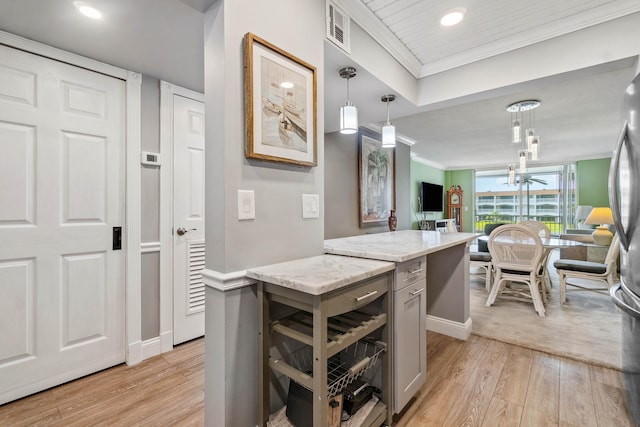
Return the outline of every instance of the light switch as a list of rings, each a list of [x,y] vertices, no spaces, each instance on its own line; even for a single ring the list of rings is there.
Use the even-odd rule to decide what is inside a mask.
[[[255,205],[254,190],[238,190],[238,220],[244,220],[255,219]]]
[[[303,219],[314,218],[319,218],[319,195],[315,194],[302,194],[302,215]]]

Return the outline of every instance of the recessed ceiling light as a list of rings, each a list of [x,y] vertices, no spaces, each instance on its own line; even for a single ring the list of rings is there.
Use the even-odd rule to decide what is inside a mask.
[[[86,3],[82,1],[74,1],[74,5],[79,12],[88,17],[94,19],[101,19],[102,13],[98,10]]]
[[[457,24],[462,21],[466,13],[466,9],[462,7],[458,7],[449,11],[442,17],[440,21],[441,25],[446,26],[452,26]]]

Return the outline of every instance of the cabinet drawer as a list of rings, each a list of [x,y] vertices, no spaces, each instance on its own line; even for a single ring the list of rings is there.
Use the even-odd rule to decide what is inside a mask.
[[[396,264],[396,270],[394,286],[394,290],[398,290],[403,288],[408,285],[426,278],[426,256],[422,256],[411,260]]]
[[[356,284],[333,292],[328,296],[327,317],[330,317],[350,311],[355,310],[368,304],[382,296],[390,289],[390,283],[392,279],[391,272],[379,276],[365,280]]]

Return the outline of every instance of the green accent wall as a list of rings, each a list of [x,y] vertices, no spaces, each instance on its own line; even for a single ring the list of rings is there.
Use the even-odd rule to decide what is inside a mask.
[[[608,186],[608,180],[611,158],[598,159],[578,161],[576,164],[576,177],[577,199],[578,205],[588,205],[596,207],[609,207]]]
[[[454,185],[459,185],[463,191],[462,229],[463,232],[473,232],[474,222],[474,171],[469,169],[467,170],[455,170],[445,171],[445,190],[447,190]],[[447,209],[446,202],[445,204],[445,209]]]
[[[426,165],[411,159],[410,164],[410,189],[411,229],[419,229],[416,219],[415,211],[418,206],[418,198],[420,193],[422,181],[442,185],[446,188],[445,179],[445,171],[432,166]],[[430,213],[428,219],[443,219],[443,213]]]

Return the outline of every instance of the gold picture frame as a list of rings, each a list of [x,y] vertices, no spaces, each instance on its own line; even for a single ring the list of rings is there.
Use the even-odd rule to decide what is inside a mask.
[[[244,85],[245,107],[245,157],[250,158],[307,166],[317,166],[317,72],[315,67],[251,33],[244,35]]]
[[[395,210],[395,148],[383,148],[381,139],[379,134],[361,129],[358,134],[358,144],[359,202],[359,217],[360,227],[387,225],[391,210]]]

